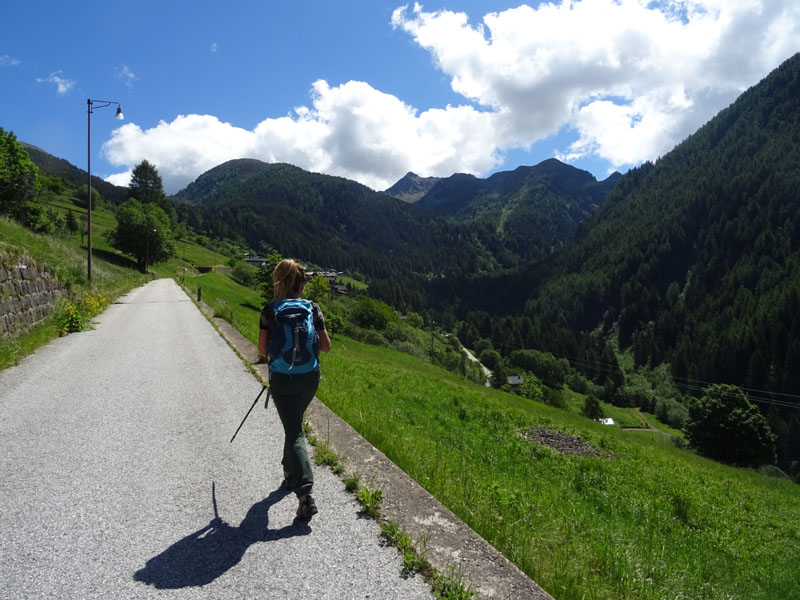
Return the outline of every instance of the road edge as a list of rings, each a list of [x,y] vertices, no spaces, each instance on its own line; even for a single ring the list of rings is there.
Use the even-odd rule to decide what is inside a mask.
[[[472,587],[479,598],[506,599],[554,600],[550,595],[371,444],[315,396],[306,413],[306,419],[317,436],[324,441],[339,455],[346,470],[381,490],[384,496],[381,506],[382,519],[395,522],[405,528],[414,540],[427,539],[427,558],[433,567],[443,573],[453,566]],[[187,290],[179,285],[259,380],[264,383],[269,379],[266,365],[256,364],[259,357],[256,347],[227,321],[214,315],[214,310],[202,301],[195,300]]]

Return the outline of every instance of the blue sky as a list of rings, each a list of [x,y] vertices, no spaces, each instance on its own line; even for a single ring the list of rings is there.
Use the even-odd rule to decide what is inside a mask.
[[[211,167],[234,158],[249,157],[271,162],[290,162],[308,170],[345,176],[380,190],[388,187],[410,170],[430,177],[466,172],[481,176],[556,157],[601,178],[662,155],[800,49],[800,4],[795,0],[558,0],[553,3],[443,0],[422,4],[361,0],[284,3],[263,1],[197,2],[172,1],[92,4],[49,1],[6,0],[0,10],[5,25],[0,47],[0,126],[28,142],[86,169],[86,98],[119,101],[127,118],[115,121],[113,106],[92,114],[92,172],[124,186],[131,169],[145,158],[158,167],[168,193],[175,193]]]

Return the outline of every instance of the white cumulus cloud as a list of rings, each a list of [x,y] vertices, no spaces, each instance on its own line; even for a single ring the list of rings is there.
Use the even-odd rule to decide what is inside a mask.
[[[665,153],[797,50],[800,37],[800,4],[794,0],[564,0],[560,4],[544,3],[535,8],[524,6],[484,16],[483,23],[472,26],[464,14],[447,11],[425,12],[421,6],[397,8],[392,17],[393,25],[409,33],[419,45],[430,51],[437,66],[450,77],[453,90],[498,114],[497,146],[502,149],[532,144],[568,126],[576,131],[579,139],[560,155],[569,158],[595,154],[618,166],[636,163]]]
[[[352,178],[376,189],[385,189],[410,170],[422,175],[447,176],[457,171],[480,175],[502,164],[503,151],[528,147],[562,130],[573,131],[573,142],[553,153],[566,161],[588,156],[604,158],[614,167],[628,166],[664,154],[794,52],[800,35],[800,2],[789,0],[564,0],[486,14],[480,23],[471,23],[465,14],[446,10],[427,12],[418,4],[395,9],[390,25],[409,34],[416,44],[430,52],[434,65],[448,77],[453,90],[465,98],[462,106],[414,107],[361,81],[350,81],[334,86],[323,80],[312,83],[309,106],[296,107],[284,116],[266,118],[250,131],[208,115],[183,115],[145,130],[132,123],[117,129],[103,147],[108,159],[125,171],[113,176],[115,182],[126,182],[131,168],[145,158],[158,167],[168,193],[176,192],[208,169],[233,158],[255,158],[270,162],[289,162],[305,169]]]
[[[56,86],[57,93],[60,95],[65,95],[75,86],[76,82],[75,80],[71,80],[63,77],[62,71],[57,71],[52,73],[47,78],[37,78],[37,83],[48,83]]]
[[[391,95],[380,92],[364,82],[351,81],[335,87],[320,79],[312,85],[311,106],[296,107],[290,116],[265,119],[251,131],[233,126],[209,115],[186,115],[145,130],[134,124],[127,124],[115,130],[102,148],[111,164],[126,166],[126,172],[112,176],[108,180],[125,186],[131,166],[145,159],[157,166],[167,193],[174,193],[214,166],[235,158],[255,158],[268,162],[287,162],[308,170],[347,177],[379,190],[388,187],[410,170],[423,174],[450,173],[457,171],[484,172],[498,164],[500,159],[493,143],[495,115],[468,107],[449,107],[429,110],[421,113]]]

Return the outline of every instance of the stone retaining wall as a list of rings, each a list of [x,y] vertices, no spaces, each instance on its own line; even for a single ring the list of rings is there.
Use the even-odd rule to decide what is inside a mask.
[[[0,249],[0,338],[24,333],[50,315],[56,310],[59,301],[66,293],[65,289],[48,267],[35,261],[32,257],[6,249]]]

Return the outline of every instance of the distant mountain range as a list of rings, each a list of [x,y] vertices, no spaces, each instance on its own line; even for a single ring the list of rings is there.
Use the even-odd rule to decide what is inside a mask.
[[[491,226],[504,241],[505,246],[525,260],[541,258],[572,239],[578,224],[594,212],[622,175],[615,173],[600,183],[591,174],[550,158],[533,167],[522,166],[512,171],[496,173],[484,180],[467,174],[455,174],[446,178],[417,178],[410,173],[389,190],[418,190],[414,195],[421,194],[415,204],[453,223],[480,223]],[[408,192],[403,192],[408,199]]]
[[[460,173],[447,178],[420,178],[410,173],[385,193],[377,193],[364,186],[342,178],[310,173],[287,164],[266,164],[251,158],[230,161],[209,170],[174,197],[187,224],[210,235],[242,236],[253,248],[264,242],[313,261],[341,268],[350,268],[384,278],[399,271],[421,275],[436,273],[453,276],[495,273],[544,256],[571,240],[579,223],[593,211],[619,176],[598,183],[590,174],[554,160],[481,179]],[[295,218],[299,225],[286,226],[285,218]],[[298,229],[309,232],[309,236],[299,235]],[[407,200],[419,196],[413,204]]]

